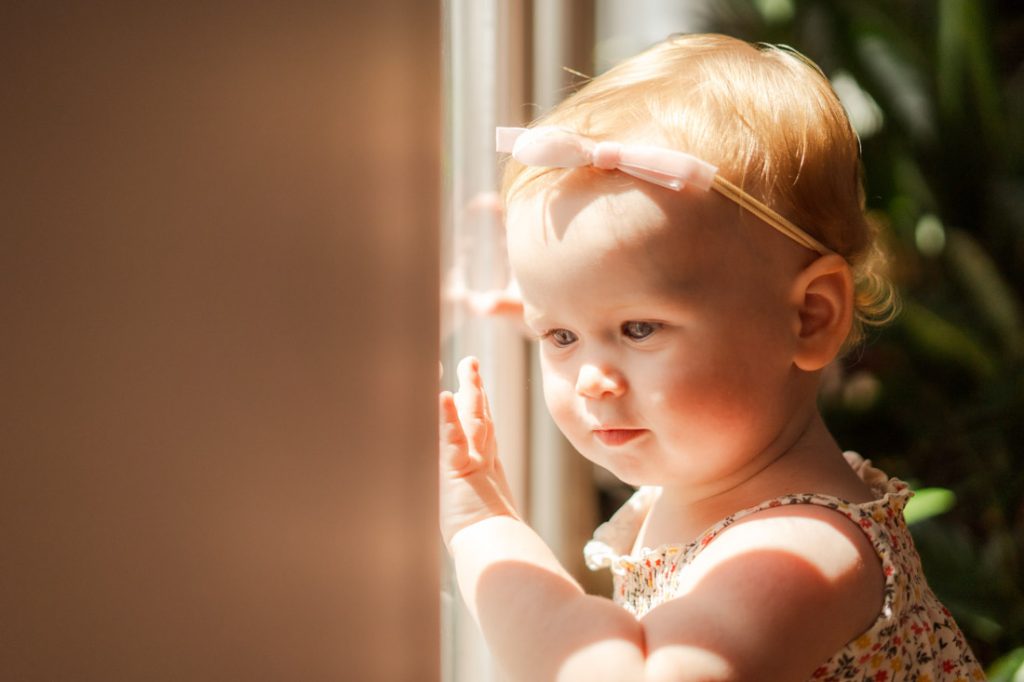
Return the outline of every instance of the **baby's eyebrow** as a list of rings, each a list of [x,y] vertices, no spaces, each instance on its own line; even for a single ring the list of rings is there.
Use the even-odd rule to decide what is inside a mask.
[[[700,278],[696,277],[689,273],[666,273],[658,279],[659,289],[657,293],[652,295],[649,299],[658,305],[687,305],[705,295],[706,287]]]

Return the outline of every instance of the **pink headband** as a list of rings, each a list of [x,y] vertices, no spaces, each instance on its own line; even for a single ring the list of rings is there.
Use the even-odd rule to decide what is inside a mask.
[[[802,245],[823,255],[833,252],[787,219],[717,173],[717,167],[687,153],[658,146],[626,144],[606,141],[597,142],[585,136],[553,126],[539,126],[534,128],[520,128],[498,127],[496,131],[496,147],[499,152],[511,153],[516,160],[527,166],[571,168],[590,166],[607,170],[618,170],[648,182],[677,191],[689,184],[706,192],[712,188],[752,213],[775,229]]]

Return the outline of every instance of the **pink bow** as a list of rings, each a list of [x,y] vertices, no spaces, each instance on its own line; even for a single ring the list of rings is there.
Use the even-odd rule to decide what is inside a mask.
[[[534,128],[498,127],[496,131],[496,151],[510,153],[518,161],[529,166],[572,168],[591,165],[597,168],[609,170],[616,169],[648,182],[677,191],[688,185],[707,191],[712,186],[717,170],[715,166],[684,152],[651,145],[626,144],[607,141],[597,142],[585,136],[553,126],[541,126]]]
[[[583,135],[553,126],[540,126],[533,128],[497,127],[496,132],[496,151],[510,153],[518,161],[528,166],[571,168],[589,166],[605,169],[616,169],[648,182],[677,191],[688,185],[707,191],[712,188],[799,244],[824,255],[834,253],[825,245],[764,203],[718,173],[716,166],[684,152],[656,146],[627,144],[612,142],[597,142]]]

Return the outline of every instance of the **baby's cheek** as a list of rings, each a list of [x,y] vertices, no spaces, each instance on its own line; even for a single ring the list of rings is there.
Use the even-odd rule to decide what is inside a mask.
[[[652,410],[665,418],[678,420],[690,424],[689,428],[699,427],[715,430],[732,427],[735,420],[743,418],[747,397],[740,386],[724,380],[713,372],[694,371],[683,377],[672,377],[665,381],[661,390],[650,391],[648,398]]]
[[[575,384],[566,376],[547,367],[543,367],[543,385],[545,401],[550,414],[558,427],[569,437],[573,429],[573,425],[577,418],[575,410]]]

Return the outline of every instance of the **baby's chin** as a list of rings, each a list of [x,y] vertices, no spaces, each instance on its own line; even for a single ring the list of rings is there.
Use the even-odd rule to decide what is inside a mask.
[[[595,465],[603,469],[622,482],[634,487],[645,485],[657,485],[650,469],[650,460],[640,451],[632,450],[628,447],[620,450],[611,452],[592,441],[593,436],[589,433],[581,438],[572,437],[566,429],[559,427],[577,453]]]
[[[636,466],[629,466],[623,462],[610,462],[606,455],[599,457],[591,456],[584,451],[577,448],[587,460],[604,470],[620,481],[630,486],[637,487],[656,484],[651,480],[649,475],[642,471]]]

